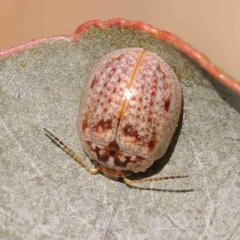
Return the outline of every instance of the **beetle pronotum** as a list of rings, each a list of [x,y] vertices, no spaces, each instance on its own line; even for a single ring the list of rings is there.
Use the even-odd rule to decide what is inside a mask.
[[[47,135],[64,149],[86,168],[90,173],[94,174],[101,172],[107,177],[115,180],[123,177],[125,184],[131,184],[137,182],[144,182],[178,178],[185,178],[189,176],[160,177],[140,180],[131,180],[127,178],[131,173],[143,172],[151,166],[154,161],[162,157],[165,153],[169,145],[176,128],[180,116],[182,99],[182,92],[180,83],[175,74],[168,64],[158,55],[140,48],[127,48],[115,51],[108,54],[99,61],[92,70],[85,83],[79,108],[78,123],[78,133],[84,150],[95,166],[95,169],[89,166],[67,146],[48,130],[44,128]]]

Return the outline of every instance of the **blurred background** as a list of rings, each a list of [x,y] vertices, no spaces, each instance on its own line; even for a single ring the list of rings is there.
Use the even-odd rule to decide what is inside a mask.
[[[13,46],[25,43],[33,39],[49,36],[58,35],[68,35],[74,32],[78,26],[90,20],[96,19],[107,20],[112,18],[121,17],[130,20],[141,20],[158,28],[169,31],[177,35],[203,53],[211,59],[213,63],[217,65],[234,77],[240,80],[240,13],[239,15],[240,4],[239,0],[170,0],[68,0],[43,0],[39,1],[35,0],[0,0],[0,29],[1,33],[0,50],[4,50]]]

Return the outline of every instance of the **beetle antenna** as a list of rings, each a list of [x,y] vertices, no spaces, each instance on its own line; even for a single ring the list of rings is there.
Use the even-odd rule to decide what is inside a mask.
[[[92,168],[86,164],[84,160],[81,158],[71,149],[64,143],[51,132],[45,128],[43,128],[45,132],[45,134],[66,152],[68,153],[77,161],[88,171],[92,174],[96,174],[100,171],[96,168]]]
[[[185,176],[175,176],[163,177],[159,177],[146,179],[132,180],[127,178],[123,178],[123,181],[126,183],[124,184],[131,185],[134,183],[142,183],[147,182],[158,181],[167,180],[181,178],[186,178],[190,176],[187,175]]]

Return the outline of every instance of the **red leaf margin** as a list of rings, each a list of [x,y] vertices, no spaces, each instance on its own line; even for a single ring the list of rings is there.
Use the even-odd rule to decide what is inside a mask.
[[[130,21],[125,19],[119,18],[115,18],[107,21],[95,20],[89,21],[79,26],[73,34],[68,36],[62,35],[51,37],[37,39],[33,40],[28,43],[17,46],[0,52],[0,57],[8,56],[27,49],[40,44],[46,41],[52,40],[54,41],[56,40],[67,39],[71,41],[77,41],[80,37],[83,32],[87,30],[92,26],[96,26],[103,29],[107,29],[113,26],[119,26],[123,28],[130,29],[134,29],[153,35],[156,39],[163,40],[167,41],[180,51],[184,53],[195,61],[204,69],[209,73],[222,84],[231,89],[235,92],[240,95],[240,82],[230,76],[224,72],[216,66],[203,54],[198,51],[189,44],[182,40],[182,39],[171,33],[154,27],[150,25],[140,21]]]

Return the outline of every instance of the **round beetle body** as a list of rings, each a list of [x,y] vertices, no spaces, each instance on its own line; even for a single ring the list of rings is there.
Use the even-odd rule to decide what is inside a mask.
[[[153,53],[140,48],[127,48],[114,51],[107,55],[98,62],[92,70],[85,84],[79,109],[78,124],[78,131],[83,148],[96,167],[108,177],[114,179],[127,176],[133,172],[143,172],[152,165],[154,161],[160,158],[165,154],[176,128],[179,118],[181,109],[182,97],[181,85],[175,74],[168,64],[159,56]]]

